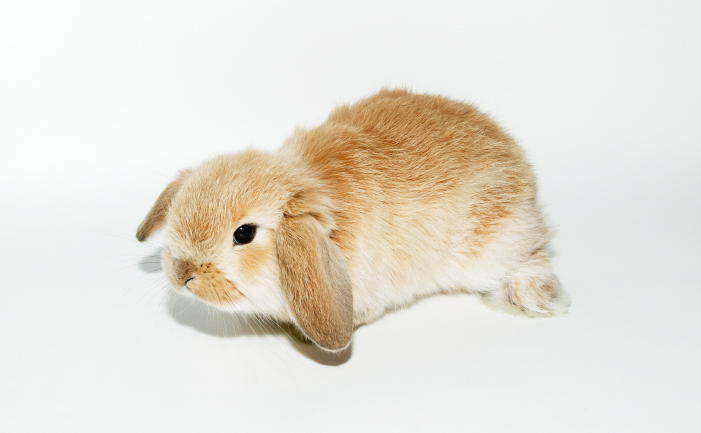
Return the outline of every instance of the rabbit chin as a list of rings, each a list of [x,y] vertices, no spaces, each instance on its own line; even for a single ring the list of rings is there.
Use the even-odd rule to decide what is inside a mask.
[[[219,303],[210,301],[199,297],[185,287],[175,287],[171,281],[171,286],[176,293],[180,296],[197,300],[205,304],[224,312],[240,315],[251,315],[269,318],[277,320],[281,322],[289,322],[291,319],[279,288],[276,290],[269,287],[258,287],[254,286],[248,287],[244,291],[240,291],[242,295],[231,301],[226,303]],[[276,291],[279,296],[275,296]],[[248,292],[252,296],[247,296]]]
[[[277,269],[277,263],[274,261],[258,268],[256,274],[245,274],[237,270],[241,263],[235,260],[226,260],[218,266],[224,277],[235,285],[242,296],[225,305],[216,305],[215,307],[223,311],[239,314],[260,316],[282,321],[290,321],[289,309],[281,287],[279,273]]]

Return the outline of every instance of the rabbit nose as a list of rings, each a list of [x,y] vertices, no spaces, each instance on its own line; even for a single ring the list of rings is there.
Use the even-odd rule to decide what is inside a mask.
[[[187,279],[184,284],[185,288],[187,288],[190,292],[191,290],[188,285],[189,282],[195,279],[195,277],[190,277],[192,278]]]

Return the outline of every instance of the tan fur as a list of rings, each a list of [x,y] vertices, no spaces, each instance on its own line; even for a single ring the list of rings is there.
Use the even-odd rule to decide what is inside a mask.
[[[179,260],[170,256],[168,252],[164,252],[164,256],[169,258],[166,262],[168,265],[164,268],[167,276],[173,282],[179,286],[184,286],[192,293],[199,298],[207,302],[214,304],[226,304],[234,301],[241,295],[232,282],[223,277],[222,273],[215,266],[210,263],[198,263],[187,260]]]
[[[520,148],[491,119],[469,105],[436,96],[414,94],[401,90],[384,90],[353,105],[338,107],[324,124],[311,130],[297,130],[278,153],[268,154],[251,151],[218,157],[169,184],[138,231],[140,241],[165,221],[167,245],[163,267],[174,269],[174,263],[188,263],[185,274],[196,276],[197,290],[185,290],[181,274],[166,272],[176,289],[228,310],[267,315],[281,321],[294,322],[321,347],[336,351],[349,343],[352,327],[374,320],[389,308],[396,308],[422,296],[445,291],[484,292],[490,306],[531,315],[565,314],[569,301],[552,274],[545,247],[552,235],[537,206],[535,180]],[[233,232],[242,224],[255,224],[259,231],[251,244],[232,245]]]
[[[179,190],[183,182],[191,171],[189,170],[183,170],[178,175],[164,190],[157,199],[152,208],[137,230],[137,238],[141,243],[146,239],[155,231],[159,229],[164,225],[168,210],[172,201]]]
[[[241,256],[240,267],[241,276],[247,279],[252,279],[261,272],[261,268],[275,259],[275,250],[263,245],[254,244],[247,247],[246,254]]]
[[[311,215],[288,217],[281,222],[278,233],[278,255],[281,273],[281,284],[296,323],[307,336],[322,347],[331,350],[341,350],[350,343],[353,327],[352,290],[344,259],[339,249],[331,240],[319,222]]]

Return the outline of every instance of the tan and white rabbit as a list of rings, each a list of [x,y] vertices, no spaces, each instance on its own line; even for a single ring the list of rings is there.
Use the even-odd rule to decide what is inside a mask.
[[[297,130],[276,154],[248,151],[216,157],[196,168],[183,171],[165,189],[138,229],[137,238],[141,241],[163,226],[166,230],[162,262],[167,277],[176,290],[224,310],[257,315],[296,325],[305,335],[323,349],[337,351],[349,345],[354,327],[375,320],[384,312],[437,292],[469,292],[482,294],[491,305],[533,317],[566,314],[570,301],[552,273],[546,246],[552,235],[537,204],[535,179],[521,149],[497,124],[472,106],[441,97],[396,90],[384,90],[353,105],[338,107],[323,125],[311,130]]]

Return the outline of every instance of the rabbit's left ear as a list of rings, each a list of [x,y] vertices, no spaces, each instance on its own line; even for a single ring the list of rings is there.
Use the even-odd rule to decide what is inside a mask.
[[[347,347],[352,339],[353,323],[352,289],[344,258],[340,250],[329,236],[330,231],[322,222],[331,224],[332,220],[325,210],[325,206],[313,206],[309,207],[302,202],[307,201],[298,195],[288,206],[277,233],[278,260],[280,267],[281,285],[296,323],[307,337],[323,349],[331,351],[338,351]]]
[[[190,174],[192,170],[182,170],[173,181],[169,183],[157,199],[153,206],[143,221],[138,228],[136,236],[141,243],[148,238],[153,232],[159,229],[164,225],[168,210],[172,201],[180,189],[184,181]]]

